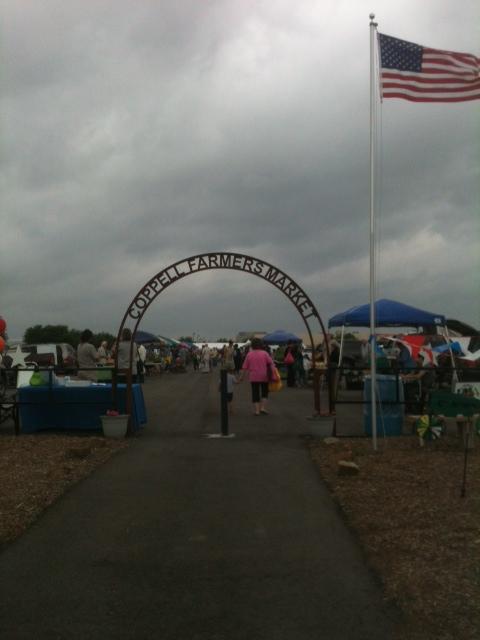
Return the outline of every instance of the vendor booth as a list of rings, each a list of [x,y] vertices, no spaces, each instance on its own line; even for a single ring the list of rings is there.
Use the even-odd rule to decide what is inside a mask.
[[[423,329],[423,334],[440,332],[448,343],[448,334],[445,315],[433,313],[402,303],[387,299],[381,299],[375,302],[375,327],[413,327],[417,329]],[[370,327],[370,304],[364,304],[349,309],[330,318],[328,325],[329,329],[341,327],[340,351],[339,364],[341,364],[343,343],[345,327]]]
[[[102,425],[100,416],[105,414],[108,410],[113,408],[112,399],[112,386],[108,384],[103,385],[92,384],[88,386],[71,387],[65,386],[26,386],[18,388],[19,412],[21,431],[27,433],[50,429],[55,430],[102,430]],[[131,424],[133,431],[140,429],[147,421],[146,411],[142,388],[140,384],[132,384],[132,395]],[[126,413],[126,384],[118,384],[117,389],[117,409],[122,413]]]
[[[387,299],[380,299],[375,302],[375,327],[446,327],[446,322],[445,316],[422,310],[406,304]],[[370,327],[370,304],[366,304],[354,307],[332,317],[328,323],[328,328],[337,327]]]
[[[424,334],[443,334],[445,342],[449,342],[445,316],[420,309],[398,302],[386,299],[381,299],[375,302],[375,328],[396,327],[415,327],[417,331],[422,330]],[[376,380],[377,395],[380,407],[380,411],[376,415],[377,431],[386,435],[400,435],[404,416],[404,386],[396,375],[389,375],[386,371],[384,375],[377,375]],[[329,329],[341,327],[339,362],[339,368],[342,363],[345,327],[370,327],[370,304],[365,304],[348,309],[332,317],[328,323]],[[367,434],[371,434],[372,409],[368,400],[371,396],[371,382],[370,377],[366,376],[363,396],[364,404],[364,427]]]

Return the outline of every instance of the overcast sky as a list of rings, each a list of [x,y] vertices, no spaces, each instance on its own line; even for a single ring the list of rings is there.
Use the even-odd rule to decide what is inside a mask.
[[[369,299],[369,13],[374,10],[381,32],[424,45],[480,55],[480,5],[477,0],[370,1],[356,0],[49,0],[0,0],[1,84],[1,265],[0,314],[7,320],[10,337],[20,337],[33,324],[57,324],[115,332],[128,305],[142,285],[169,264],[204,251],[238,251],[271,262],[295,279],[313,299],[325,323],[334,314]],[[382,105],[378,155],[378,297],[387,297],[480,326],[479,305],[479,129],[480,101],[449,105],[419,104],[389,99]],[[218,271],[191,275],[162,293],[148,309],[140,328],[166,335],[198,334],[212,338],[234,335],[240,330],[302,330],[302,320],[286,297],[262,280],[243,273]]]

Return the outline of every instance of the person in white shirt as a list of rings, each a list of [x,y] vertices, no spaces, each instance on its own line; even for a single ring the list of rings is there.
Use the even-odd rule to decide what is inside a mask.
[[[144,376],[146,368],[145,366],[147,351],[144,345],[140,344],[138,347],[138,358],[137,365],[139,382],[142,383],[144,382]]]

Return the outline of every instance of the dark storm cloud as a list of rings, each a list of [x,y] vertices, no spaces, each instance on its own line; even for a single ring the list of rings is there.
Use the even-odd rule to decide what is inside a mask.
[[[205,251],[238,250],[275,263],[304,285],[325,316],[368,300],[369,166],[368,3],[302,1],[294,6],[288,1],[135,2],[125,1],[17,3],[1,1],[3,70],[0,109],[3,142],[0,160],[4,217],[2,257],[2,312],[16,336],[31,324],[55,322],[113,330],[137,289],[157,271],[183,257]],[[378,258],[379,290],[386,295],[479,324],[477,279],[473,276],[480,239],[475,229],[478,200],[477,106],[473,105],[413,105],[392,100],[383,106],[379,138]],[[300,321],[283,297],[262,282],[240,274],[218,273],[194,276],[166,293],[148,314],[149,328],[161,332],[231,333],[251,325],[272,330],[280,317],[293,329]],[[472,26],[480,13],[475,2],[464,2],[460,13],[454,1],[407,3],[397,8],[386,2],[376,3],[381,31],[429,45],[479,53]]]

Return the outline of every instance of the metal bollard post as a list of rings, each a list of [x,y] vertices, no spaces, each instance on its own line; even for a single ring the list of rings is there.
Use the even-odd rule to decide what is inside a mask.
[[[221,428],[222,436],[228,436],[228,410],[227,387],[227,371],[222,368],[220,378],[220,385],[221,407]]]

